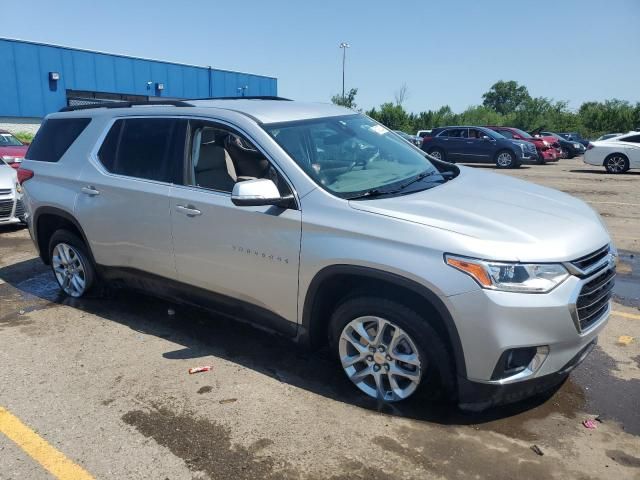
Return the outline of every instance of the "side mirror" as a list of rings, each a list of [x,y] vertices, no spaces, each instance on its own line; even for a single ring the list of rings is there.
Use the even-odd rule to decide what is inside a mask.
[[[276,205],[286,209],[290,205],[293,199],[292,195],[284,197],[281,196],[277,187],[273,181],[268,179],[256,179],[238,182],[234,185],[231,197],[233,204],[237,206],[261,206]]]

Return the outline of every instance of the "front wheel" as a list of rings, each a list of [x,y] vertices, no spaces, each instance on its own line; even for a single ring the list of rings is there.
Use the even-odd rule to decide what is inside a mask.
[[[454,381],[446,348],[437,333],[424,318],[410,308],[392,301],[375,297],[359,296],[344,301],[335,311],[330,321],[330,339],[332,348],[338,357],[344,372],[354,385],[368,396],[384,402],[394,402],[406,399],[418,391],[435,393],[442,389],[440,379],[446,379],[445,384]]]
[[[68,295],[75,298],[81,297],[87,293],[93,285],[95,280],[95,269],[83,241],[72,233],[66,230],[57,230],[50,239],[49,250],[52,270],[57,281],[61,289]]]
[[[615,153],[608,156],[605,160],[604,165],[608,173],[617,174],[626,172],[629,168],[629,162],[628,158],[624,155],[619,153]]]
[[[438,148],[434,148],[428,152],[428,154],[438,160],[445,161],[447,161],[445,152],[442,149]]]
[[[512,152],[504,150],[500,152],[496,155],[496,166],[501,169],[512,168],[516,168],[520,167],[520,163]]]

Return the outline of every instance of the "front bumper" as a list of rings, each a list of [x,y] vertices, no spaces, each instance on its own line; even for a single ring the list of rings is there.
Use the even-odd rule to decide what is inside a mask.
[[[594,341],[606,324],[611,310],[610,300],[600,315],[582,331],[574,319],[576,299],[582,290],[583,286],[602,273],[598,272],[587,278],[570,277],[550,292],[545,294],[528,294],[479,289],[443,298],[454,320],[462,345],[466,368],[466,378],[458,378],[460,402],[465,404],[472,403],[473,395],[479,390],[490,392],[499,399],[504,395],[511,396],[522,387],[526,392],[530,385],[539,383],[546,385],[550,379],[557,379],[568,372],[567,366]],[[503,353],[513,349],[520,349],[530,347],[540,347],[548,350],[542,361],[535,368],[513,376],[495,379],[494,373]],[[508,393],[495,393],[503,390]]]
[[[585,346],[557,372],[534,378],[520,382],[502,385],[474,382],[467,379],[459,378],[458,383],[458,405],[463,410],[475,412],[484,410],[493,406],[512,403],[546,392],[563,383],[571,371],[585,359],[597,343],[597,337]]]
[[[557,161],[561,157],[560,156],[553,147],[548,149],[539,151],[538,154],[545,162],[553,161]]]
[[[0,200],[0,225],[15,224],[24,222],[25,214],[24,207],[21,199],[13,197],[3,197]]]

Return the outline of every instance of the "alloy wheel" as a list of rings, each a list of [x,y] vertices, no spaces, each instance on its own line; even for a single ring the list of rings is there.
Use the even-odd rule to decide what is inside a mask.
[[[621,173],[625,170],[626,164],[626,159],[621,156],[617,155],[610,157],[607,161],[607,169],[612,173]]]
[[[442,160],[442,155],[440,151],[439,150],[435,150],[431,152],[430,151],[429,155],[437,159],[438,160]]]
[[[85,292],[86,286],[86,276],[84,267],[79,252],[72,246],[65,243],[59,243],[53,248],[52,264],[55,276],[60,286],[67,295],[74,297],[80,297]]]
[[[497,158],[497,162],[500,167],[508,167],[511,165],[512,161],[512,157],[510,153],[506,152],[502,152]]]
[[[376,316],[363,316],[353,320],[344,327],[339,342],[339,354],[344,371],[351,381],[362,391],[371,397],[390,402],[402,400],[413,394],[420,384],[423,366],[416,344],[408,333],[390,321]]]

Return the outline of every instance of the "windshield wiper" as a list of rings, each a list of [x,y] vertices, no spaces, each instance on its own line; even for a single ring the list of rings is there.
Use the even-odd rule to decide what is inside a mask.
[[[400,185],[397,191],[403,190],[407,187],[412,184],[420,181],[427,177],[431,176],[437,173],[439,173],[435,170],[431,171],[426,171],[422,172],[414,177],[414,178]]]
[[[351,200],[365,198],[369,198],[387,194],[392,193],[394,193],[394,191],[385,191],[377,189],[372,189],[365,192],[351,196],[347,197],[345,197],[347,200]]]

